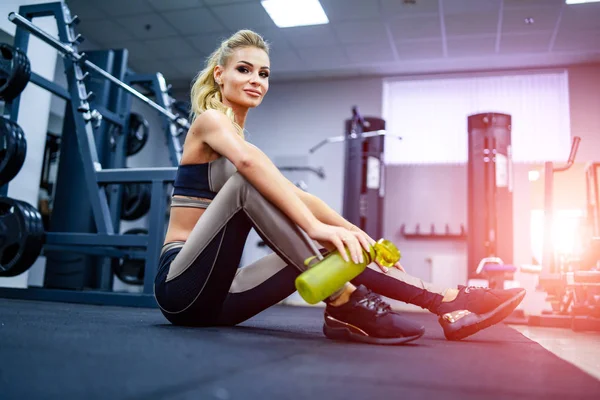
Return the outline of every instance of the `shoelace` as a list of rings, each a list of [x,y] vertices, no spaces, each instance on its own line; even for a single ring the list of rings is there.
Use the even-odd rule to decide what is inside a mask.
[[[363,305],[370,310],[375,310],[377,316],[382,315],[386,313],[391,310],[391,306],[384,301],[380,296],[373,292],[368,292],[363,299],[362,299],[356,303]]]
[[[489,287],[475,286],[467,286],[464,288],[464,292],[466,293],[470,293],[471,290],[480,290],[489,291],[490,289]]]

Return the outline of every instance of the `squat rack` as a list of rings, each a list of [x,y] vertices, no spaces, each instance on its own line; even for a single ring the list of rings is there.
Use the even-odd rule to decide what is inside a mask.
[[[70,105],[74,120],[77,145],[82,161],[86,188],[97,233],[57,232],[45,232],[44,249],[110,257],[124,257],[145,259],[145,275],[142,293],[117,293],[109,291],[76,291],[41,288],[0,288],[0,297],[20,299],[128,306],[156,307],[153,292],[153,282],[161,249],[166,210],[165,192],[168,184],[174,181],[177,167],[155,168],[120,168],[104,169],[99,161],[93,130],[103,117],[117,125],[127,129],[127,118],[106,109],[90,109],[89,99],[94,95],[86,89],[85,81],[90,72],[83,72],[82,66],[103,77],[164,115],[169,123],[168,130],[170,137],[168,144],[172,163],[177,166],[181,155],[181,147],[177,138],[183,130],[189,129],[189,121],[170,111],[166,85],[160,73],[155,76],[134,76],[128,83],[150,82],[157,99],[162,104],[158,104],[88,60],[77,48],[82,39],[75,31],[74,26],[80,21],[76,15],[72,17],[69,8],[62,2],[21,6],[18,13],[11,12],[7,18],[17,26],[13,45],[26,53],[31,33],[63,54],[68,90],[32,72],[31,82],[66,100]],[[148,235],[123,235],[115,232],[114,215],[114,201],[110,202],[113,209],[109,206],[106,185],[132,183],[151,183],[151,203],[148,221]],[[59,39],[54,38],[31,22],[33,18],[49,16],[56,18]],[[20,103],[20,96],[4,106],[11,120],[17,122]],[[0,191],[0,195],[6,196],[8,188],[6,184]],[[136,251],[129,248],[144,249]]]

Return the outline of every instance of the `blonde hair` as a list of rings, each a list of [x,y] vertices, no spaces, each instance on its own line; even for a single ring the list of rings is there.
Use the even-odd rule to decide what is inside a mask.
[[[220,45],[208,58],[204,69],[197,74],[191,89],[191,102],[190,117],[192,121],[200,114],[209,109],[214,109],[222,112],[230,118],[241,137],[243,137],[243,129],[239,126],[235,120],[233,110],[225,105],[222,101],[220,89],[214,78],[214,70],[217,65],[225,66],[236,49],[246,47],[253,47],[264,50],[268,55],[269,51],[269,46],[262,36],[250,30],[240,30],[227,39],[223,41]]]

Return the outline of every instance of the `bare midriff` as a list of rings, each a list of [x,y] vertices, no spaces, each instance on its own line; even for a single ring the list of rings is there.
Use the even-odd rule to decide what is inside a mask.
[[[164,242],[165,244],[176,241],[187,241],[190,234],[205,211],[205,209],[188,207],[172,207],[170,210],[169,222]],[[184,150],[181,161],[181,165],[188,164],[199,164],[213,161],[220,156],[215,152],[206,144],[188,135],[184,145]],[[175,198],[197,199],[211,202],[211,199],[175,195]]]

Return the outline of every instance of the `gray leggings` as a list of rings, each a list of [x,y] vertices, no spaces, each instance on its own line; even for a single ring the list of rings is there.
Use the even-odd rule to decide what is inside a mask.
[[[296,275],[307,269],[304,263],[306,259],[315,255],[316,249],[313,242],[284,214],[264,197],[239,173],[235,173],[228,179],[199,220],[185,243],[181,244],[169,244],[163,250],[155,283],[155,297],[164,315],[174,324],[195,325],[209,325],[220,324],[230,288],[234,282],[248,233],[253,227],[278,257],[271,257],[261,263],[268,270],[272,269],[272,264],[284,266],[289,265],[293,267]],[[261,278],[261,273],[250,276],[250,282]],[[293,289],[293,274],[287,273]]]
[[[198,222],[186,242],[166,244],[163,249],[155,282],[155,297],[165,317],[173,324],[191,326],[236,325],[284,299],[295,291],[294,278],[306,269],[303,261],[316,254],[314,243],[285,215],[265,198],[239,173],[235,173],[224,185]],[[442,292],[408,274],[396,273],[393,277],[368,269],[352,283],[362,284],[381,294],[430,309],[441,300]],[[253,227],[274,253],[242,268],[238,268],[248,233]]]

